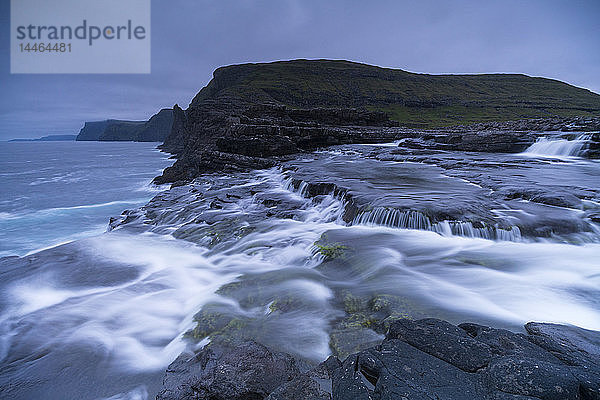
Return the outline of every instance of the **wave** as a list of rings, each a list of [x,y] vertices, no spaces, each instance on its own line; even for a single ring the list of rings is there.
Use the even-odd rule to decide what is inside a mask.
[[[87,178],[81,176],[77,177],[74,172],[62,174],[47,178],[37,178],[36,180],[29,183],[30,186],[35,186],[50,183],[64,182],[65,183],[72,183],[81,182],[87,180]]]
[[[64,207],[58,207],[43,209],[32,211],[27,211],[15,213],[5,212],[0,212],[0,221],[5,220],[12,220],[26,218],[32,218],[45,216],[62,213],[74,210],[80,210],[101,208],[119,205],[121,206],[126,205],[137,205],[145,203],[148,200],[144,198],[142,199],[137,199],[114,201],[102,203]]]

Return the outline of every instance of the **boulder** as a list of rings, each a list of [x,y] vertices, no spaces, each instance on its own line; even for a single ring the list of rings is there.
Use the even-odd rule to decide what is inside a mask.
[[[227,347],[215,345],[209,345],[196,355],[185,353],[180,356],[168,367],[163,383],[163,388],[156,398],[158,400],[214,400],[218,399],[245,400],[257,400],[264,399],[277,388],[301,374],[292,356],[282,353],[274,352],[255,342],[249,341],[236,346]]]

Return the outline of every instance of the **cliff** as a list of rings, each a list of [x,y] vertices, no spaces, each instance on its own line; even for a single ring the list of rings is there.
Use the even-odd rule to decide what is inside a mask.
[[[153,142],[162,142],[168,135],[171,131],[173,119],[173,109],[163,109],[146,121],[135,121],[111,120],[91,122],[86,122],[84,126],[77,136],[76,140],[81,141],[130,141]]]
[[[40,138],[32,139],[14,139],[8,141],[10,142],[15,142],[46,141],[73,141],[75,140],[77,135],[47,135],[49,136],[44,136]]]
[[[162,148],[178,155],[179,161],[156,179],[157,183],[184,181],[204,172],[232,169],[257,168],[274,163],[272,158],[329,145],[363,142],[377,142],[418,136],[422,130],[464,124],[544,118],[544,123],[536,122],[536,126],[548,125],[559,129],[573,123],[573,117],[586,129],[598,126],[596,117],[600,115],[600,95],[559,81],[516,74],[454,75],[435,75],[419,74],[344,61],[318,60],[296,60],[270,63],[234,65],[217,69],[210,83],[195,96],[187,110],[176,108],[172,130]],[[524,128],[529,122],[508,126],[511,130]],[[501,136],[495,135],[501,143],[507,142]]]
[[[98,141],[100,137],[106,128],[109,122],[108,120],[104,120],[106,121],[101,121],[85,122],[84,127],[80,131],[76,138],[77,141]]]
[[[567,116],[600,111],[600,95],[551,79],[531,77],[519,74],[438,75],[420,74],[344,61],[320,60],[295,60],[261,64],[246,64],[223,67],[216,70],[212,81],[198,93],[191,103],[191,108],[200,104],[205,100],[231,98],[252,103],[276,103],[295,108],[333,107],[338,108],[363,108],[389,112],[390,118],[404,124],[424,124],[432,126],[463,122],[467,119],[485,120],[545,117],[553,114]]]

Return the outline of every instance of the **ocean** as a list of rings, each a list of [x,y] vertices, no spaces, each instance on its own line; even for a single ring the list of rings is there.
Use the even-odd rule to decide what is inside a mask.
[[[161,189],[150,184],[153,177],[160,174],[161,170],[173,163],[167,155],[156,150],[157,143],[105,142],[6,142],[0,143],[0,256],[16,255],[21,256],[38,250],[81,238],[105,232],[110,216],[118,215],[125,209],[138,207],[144,204]]]

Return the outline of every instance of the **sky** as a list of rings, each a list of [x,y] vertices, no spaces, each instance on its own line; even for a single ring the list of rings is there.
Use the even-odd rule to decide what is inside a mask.
[[[86,121],[112,119],[146,120],[160,109],[178,104],[185,109],[193,97],[211,79],[213,70],[223,65],[304,58],[343,59],[422,73],[516,73],[553,78],[600,93],[600,0],[405,0],[152,0],[151,39],[151,74],[10,74],[10,0],[0,0],[0,140],[41,137],[50,134],[76,134]]]

